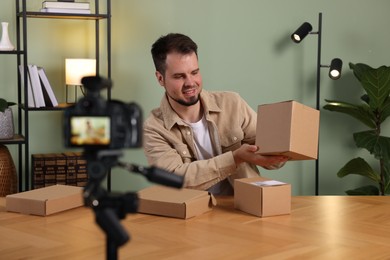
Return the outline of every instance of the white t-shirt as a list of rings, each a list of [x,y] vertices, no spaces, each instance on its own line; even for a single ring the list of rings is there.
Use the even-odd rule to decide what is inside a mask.
[[[189,123],[189,124],[193,131],[193,136],[196,149],[198,153],[199,159],[209,159],[215,156],[211,142],[209,131],[207,126],[207,122],[204,116],[203,116],[201,120],[195,123]]]
[[[191,128],[192,128],[195,147],[197,151],[199,159],[204,160],[209,159],[215,156],[215,152],[213,151],[213,147],[211,143],[210,135],[205,117],[203,116],[201,120],[195,123],[188,123]],[[233,190],[228,180],[226,179],[222,181],[209,188],[208,191],[215,195],[233,195]]]

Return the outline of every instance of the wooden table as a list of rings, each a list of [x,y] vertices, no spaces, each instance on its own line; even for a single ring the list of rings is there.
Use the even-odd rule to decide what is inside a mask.
[[[292,211],[290,215],[263,218],[259,218],[234,209],[232,198],[217,198],[218,204],[212,211],[197,217],[186,220],[141,214],[130,214],[121,222],[131,236],[131,240],[118,250],[119,259],[326,259],[390,259],[390,197],[313,196],[292,197]],[[5,199],[0,197],[0,259],[106,259],[106,246],[105,235],[95,223],[92,209],[82,207],[46,217],[24,215],[16,213],[4,212]]]

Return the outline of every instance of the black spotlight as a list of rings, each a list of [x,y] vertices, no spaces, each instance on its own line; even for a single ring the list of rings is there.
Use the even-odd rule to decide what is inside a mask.
[[[312,27],[310,23],[306,22],[304,22],[291,36],[291,38],[294,42],[299,43],[312,31]]]
[[[329,72],[329,76],[330,78],[335,80],[339,79],[341,75],[342,65],[342,60],[338,58],[334,58],[331,62]]]

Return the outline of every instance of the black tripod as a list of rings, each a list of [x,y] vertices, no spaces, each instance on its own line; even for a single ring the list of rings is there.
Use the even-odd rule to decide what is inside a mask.
[[[95,215],[95,219],[100,228],[106,233],[106,258],[110,260],[118,259],[118,248],[126,243],[130,239],[129,235],[120,223],[120,220],[125,218],[127,213],[135,213],[138,209],[138,197],[136,193],[132,192],[122,194],[108,193],[100,184],[110,169],[115,166],[121,167],[129,171],[141,174],[146,177],[149,181],[172,187],[180,188],[183,184],[183,177],[175,175],[154,167],[147,168],[131,164],[119,162],[117,158],[123,154],[117,150],[86,150],[85,154],[87,162],[87,168],[89,179],[83,193],[85,206],[91,207],[94,211]]]

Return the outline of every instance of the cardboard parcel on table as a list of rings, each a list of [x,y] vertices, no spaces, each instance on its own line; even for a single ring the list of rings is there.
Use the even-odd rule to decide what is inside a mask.
[[[258,153],[265,155],[284,155],[290,157],[290,160],[317,160],[318,152],[319,124],[320,114],[318,110],[304,105],[295,101],[286,101],[270,104],[258,105],[256,137],[256,144],[259,148]]]
[[[178,218],[186,219],[200,215],[211,210],[216,205],[216,201],[213,195],[206,191],[195,190],[186,188],[178,189],[158,185],[154,185],[138,191],[139,204],[138,211],[139,213],[143,213]]]
[[[84,205],[82,193],[83,189],[80,187],[64,185],[53,185],[46,187],[37,189],[18,193],[9,195],[6,196],[6,210],[8,211],[26,214],[45,216],[49,215],[74,208],[79,207]]]
[[[235,193],[234,196],[234,202],[235,208],[250,214],[261,217],[267,217],[281,215],[290,214],[291,210],[291,185],[289,184],[266,178],[262,177],[253,177],[251,178],[235,179],[234,184]]]

